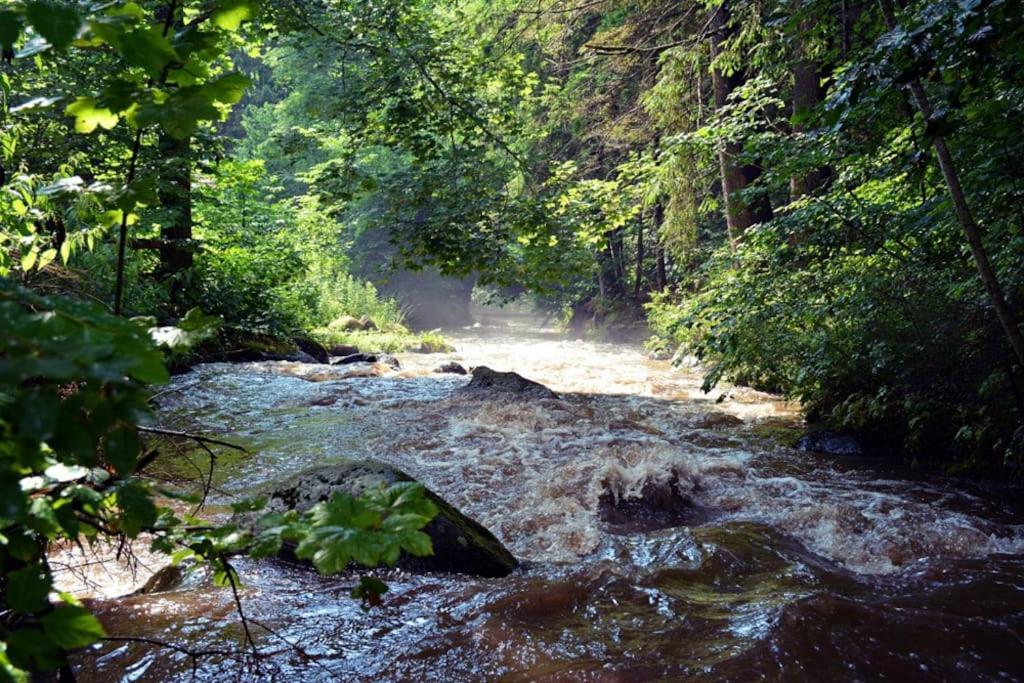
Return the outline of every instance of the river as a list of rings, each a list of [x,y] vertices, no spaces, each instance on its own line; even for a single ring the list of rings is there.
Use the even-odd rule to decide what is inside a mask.
[[[255,664],[228,653],[198,657],[140,642],[106,643],[76,658],[76,672],[82,681],[257,680],[546,680],[629,681],[652,680],[1024,680],[1024,514],[1012,491],[917,475],[884,461],[838,459],[799,452],[780,445],[779,436],[800,427],[797,407],[749,389],[724,387],[702,394],[700,373],[647,359],[639,347],[582,341],[508,322],[454,333],[454,354],[400,354],[403,369],[376,377],[349,376],[353,369],[288,363],[210,364],[180,376],[157,398],[162,425],[220,435],[249,447],[252,456],[224,458],[216,470],[214,503],[224,503],[309,466],[346,458],[376,458],[404,469],[495,533],[525,565],[503,580],[379,571],[390,587],[382,605],[365,611],[348,594],[353,576],[325,578],[285,562],[238,560],[242,603],[262,658]],[[231,593],[196,576],[172,592],[116,598],[147,578],[114,571],[85,590],[110,634],[149,638],[197,650],[246,649]],[[431,372],[447,360],[517,372],[558,392],[561,398],[526,401],[468,398],[457,390],[468,378]],[[639,510],[636,499],[670,487],[687,506],[663,513]]]

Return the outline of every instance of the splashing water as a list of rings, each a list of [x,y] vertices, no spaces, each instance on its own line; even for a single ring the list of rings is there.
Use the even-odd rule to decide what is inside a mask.
[[[402,468],[493,531],[526,566],[514,576],[499,580],[380,572],[392,588],[384,606],[365,614],[347,595],[353,577],[324,579],[303,568],[272,562],[239,561],[247,613],[261,625],[254,634],[263,653],[259,676],[293,679],[605,680],[795,678],[1017,679],[1024,663],[1020,637],[1024,616],[1024,518],[1004,497],[942,480],[910,479],[891,465],[826,459],[782,448],[768,435],[799,425],[795,406],[748,389],[730,388],[703,395],[700,374],[647,360],[637,348],[566,339],[552,333],[507,327],[461,332],[453,355],[404,355],[398,373],[382,367],[338,368],[282,363],[201,366],[181,377],[159,398],[161,417],[168,426],[228,434],[254,451],[251,458],[221,467],[217,484],[221,503],[308,467],[347,458],[375,458]],[[243,645],[231,595],[195,580],[170,593],[95,602],[110,633],[151,637],[200,650]],[[127,642],[107,645],[78,659],[81,680],[164,680],[191,677],[193,661],[181,652]],[[430,372],[449,360],[517,372],[558,392],[559,399],[521,399],[459,392],[468,378]],[[205,656],[196,661],[199,678],[212,681],[253,669],[233,656]]]

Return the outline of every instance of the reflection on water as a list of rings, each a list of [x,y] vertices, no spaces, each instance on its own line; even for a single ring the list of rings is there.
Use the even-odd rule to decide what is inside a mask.
[[[995,494],[968,491],[947,481],[913,479],[871,464],[831,461],[781,448],[765,434],[796,425],[795,407],[746,389],[700,393],[700,374],[647,360],[637,348],[564,339],[555,334],[507,327],[462,332],[452,355],[404,355],[398,373],[385,368],[329,369],[285,363],[203,366],[183,376],[159,400],[167,426],[229,433],[256,454],[224,468],[218,478],[221,502],[311,465],[349,457],[373,457],[403,468],[493,531],[527,566],[513,577],[495,580],[382,572],[392,589],[383,606],[365,614],[347,595],[353,577],[324,578],[286,563],[239,561],[244,602],[264,657],[257,675],[230,656],[206,656],[197,661],[200,678],[213,681],[245,671],[260,678],[394,680],[424,679],[605,680],[782,678],[1016,680],[1022,668],[1021,629],[1024,624],[1024,533],[1020,513]],[[96,602],[111,635],[144,635],[198,649],[242,648],[242,634],[230,594],[196,579],[181,591]],[[133,643],[109,644],[78,660],[81,680],[162,680],[191,677],[193,660],[184,653]],[[521,401],[458,394],[467,378],[430,372],[447,360],[517,372],[557,390],[561,398]],[[638,496],[670,489],[700,514],[649,525],[611,524],[601,519],[609,505],[628,517]]]

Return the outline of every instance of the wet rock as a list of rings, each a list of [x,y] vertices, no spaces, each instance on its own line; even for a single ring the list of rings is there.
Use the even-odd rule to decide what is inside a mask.
[[[331,362],[332,365],[346,365],[356,363],[374,363],[378,362],[378,358],[377,354],[359,352],[347,355],[336,359]]]
[[[434,368],[433,373],[444,373],[464,375],[467,374],[467,370],[461,365],[455,362],[449,362]]]
[[[298,347],[299,351],[311,357],[316,363],[329,363],[329,354],[326,348],[314,340],[306,337],[293,337],[292,342]]]
[[[651,360],[660,361],[666,361],[671,360],[673,353],[670,349],[664,348],[658,348],[648,351],[647,355]]]
[[[440,512],[423,530],[432,540],[434,551],[433,556],[417,557],[402,554],[397,566],[410,572],[444,572],[490,577],[505,577],[518,566],[517,559],[483,526],[466,516],[428,489],[427,495]],[[282,512],[292,509],[304,512],[317,503],[328,499],[338,490],[357,496],[368,489],[413,480],[409,475],[385,464],[370,460],[364,460],[312,468],[296,475],[277,486],[269,495],[266,512]]]
[[[825,429],[809,432],[799,439],[796,445],[798,449],[831,455],[848,456],[864,456],[864,448],[858,440],[851,435],[836,431]]]
[[[719,412],[713,412],[703,416],[696,422],[695,427],[702,429],[714,429],[724,427],[733,427],[742,425],[744,420],[731,414]]]
[[[389,354],[379,353],[355,353],[331,361],[331,365],[347,365],[357,363],[378,363],[387,365],[396,370],[400,369],[401,365],[398,359]]]
[[[169,591],[179,587],[183,583],[184,575],[182,568],[178,565],[168,565],[159,570],[150,577],[141,588],[133,593],[145,595]]]
[[[695,503],[692,497],[680,490],[678,477],[674,475],[669,479],[661,482],[650,480],[645,482],[638,496],[625,494],[608,481],[603,482],[604,490],[598,500],[598,515],[612,533],[634,533],[681,526],[695,526],[705,523],[713,516],[710,510]]]
[[[320,360],[301,350],[282,358],[272,360],[283,360],[311,364],[320,364]]]
[[[359,353],[360,351],[357,346],[340,344],[334,344],[329,349],[329,355],[336,357],[343,357]]]
[[[558,398],[557,394],[543,385],[523,377],[513,372],[499,372],[484,366],[477,366],[472,371],[472,380],[462,391],[469,392],[496,391],[525,397],[538,398]]]
[[[697,368],[700,364],[700,360],[696,357],[686,352],[685,348],[681,347],[671,358],[671,363],[673,367],[688,369]]]
[[[317,362],[314,358],[300,349],[294,341],[278,337],[273,335],[235,329],[224,330],[217,339],[206,342],[198,348],[196,352],[201,361],[249,362],[274,361]]]
[[[608,423],[608,427],[609,431],[637,431],[656,436],[664,436],[664,433],[655,427],[637,420],[626,418],[625,419],[612,421]]]

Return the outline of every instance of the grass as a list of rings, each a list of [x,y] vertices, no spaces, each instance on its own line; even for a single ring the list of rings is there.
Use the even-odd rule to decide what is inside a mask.
[[[357,331],[334,330],[327,328],[319,328],[313,331],[312,335],[315,339],[329,348],[335,344],[356,346],[360,351],[394,353],[412,351],[427,353],[439,353],[455,350],[440,333],[436,331],[413,333],[403,327],[393,327],[388,330]]]

